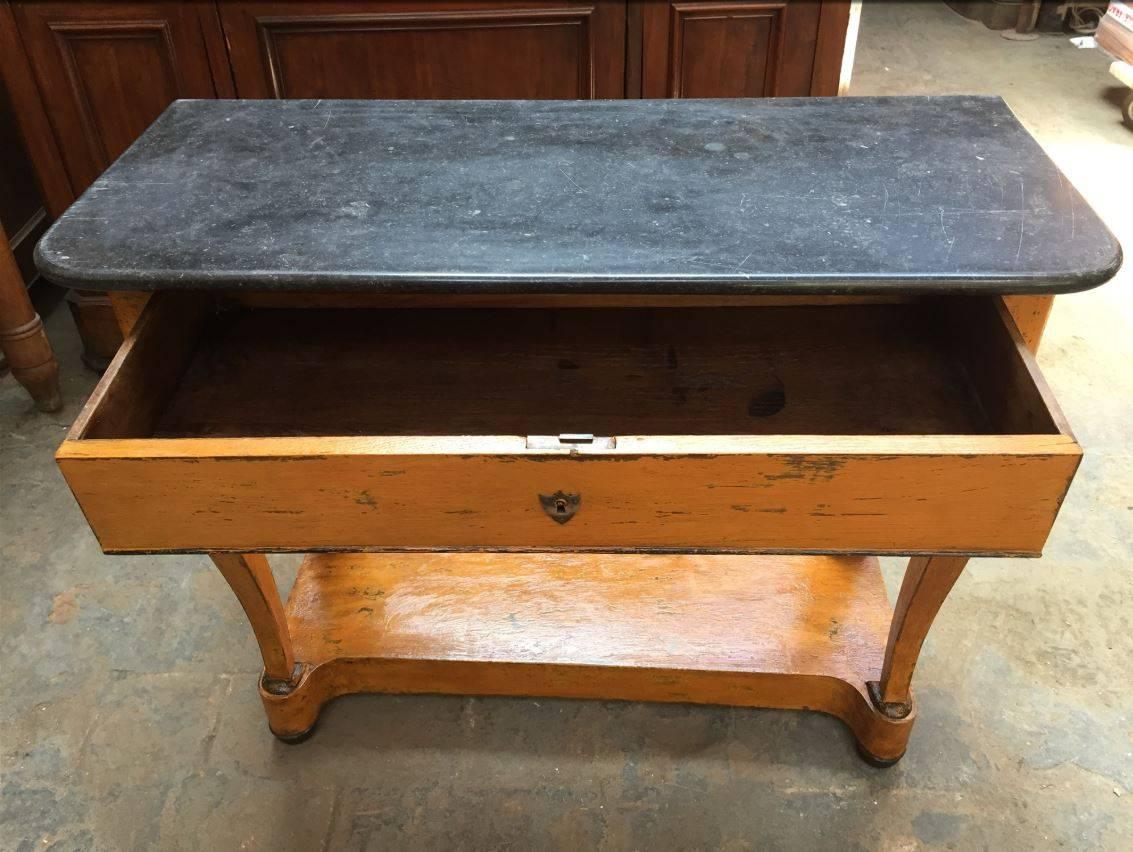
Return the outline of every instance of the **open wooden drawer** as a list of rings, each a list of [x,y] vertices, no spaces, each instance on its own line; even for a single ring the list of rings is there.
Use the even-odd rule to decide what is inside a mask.
[[[195,294],[158,294],[145,311],[57,454],[59,466],[107,552],[431,549],[547,549],[1039,554],[1081,456],[1079,449],[999,299],[956,298],[914,302],[758,307],[385,309],[249,308]]]

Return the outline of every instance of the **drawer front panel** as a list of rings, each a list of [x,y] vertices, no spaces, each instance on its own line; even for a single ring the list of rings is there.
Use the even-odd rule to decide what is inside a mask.
[[[637,549],[755,551],[1040,553],[1080,457],[1078,446],[1068,436],[996,436],[952,440],[952,449],[902,451],[903,438],[889,438],[893,453],[774,452],[682,455],[625,451],[577,455],[525,453],[436,453],[412,455],[365,451],[363,439],[300,439],[298,454],[284,455],[279,440],[152,442],[198,448],[162,457],[148,456],[136,447],[116,458],[108,445],[128,442],[90,441],[60,452],[60,465],[104,549],[110,552],[219,550],[420,549]],[[576,513],[564,524],[549,518],[539,498],[559,492],[580,497]],[[209,444],[229,449],[209,453]]]

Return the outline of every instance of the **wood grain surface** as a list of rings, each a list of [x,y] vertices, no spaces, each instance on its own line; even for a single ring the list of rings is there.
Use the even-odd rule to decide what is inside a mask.
[[[299,733],[312,726],[323,703],[336,696],[360,691],[549,696],[707,703],[820,710],[844,719],[869,753],[886,759],[901,755],[913,720],[888,721],[870,706],[864,684],[880,675],[889,611],[877,562],[874,558],[793,557],[451,554],[339,554],[308,557],[301,568],[286,609],[297,656],[306,670],[295,691],[284,697],[261,692],[273,731],[284,736]]]
[[[307,556],[286,606],[297,659],[312,665],[339,658],[370,657],[738,671],[832,676],[862,684],[879,676],[891,614],[876,560],[868,557],[784,557],[593,554],[404,553],[382,554],[343,553]]]
[[[1003,300],[1011,314],[1028,348],[1033,352],[1037,352],[1051,311],[1054,304],[1054,296],[1004,296]]]
[[[108,551],[402,549],[645,549],[883,553],[1039,553],[1081,454],[1010,317],[993,300],[963,299],[933,303],[759,308],[393,311],[246,310],[211,312],[197,295],[154,298],[58,454],[64,474]],[[568,524],[554,524],[542,511],[539,497],[559,491],[580,495],[581,508]],[[573,448],[532,444],[528,436],[586,432],[615,439]]]
[[[970,385],[963,355],[940,345],[940,319],[929,307],[910,305],[855,305],[826,307],[542,310],[259,310],[231,312],[214,321],[204,335],[173,398],[153,428],[157,437],[322,435],[675,434],[977,434],[995,431]]]
[[[433,548],[472,549],[681,549],[882,553],[950,552],[1038,554],[1081,454],[1073,439],[1057,436],[805,438],[793,442],[776,438],[620,439],[616,450],[581,453],[528,450],[523,439],[502,436],[460,439],[219,439],[68,442],[57,455],[62,470],[106,552],[226,550],[285,551]],[[543,512],[537,497],[559,491],[581,494],[581,507],[569,524],[554,524]]]

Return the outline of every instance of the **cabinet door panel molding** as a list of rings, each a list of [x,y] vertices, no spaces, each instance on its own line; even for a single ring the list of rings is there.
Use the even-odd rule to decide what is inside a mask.
[[[237,90],[241,97],[476,98],[619,98],[624,95],[625,3],[553,4],[536,2],[483,4],[361,3],[256,3],[224,4],[220,9],[231,50]]]
[[[648,4],[643,12],[642,90],[644,97],[746,97],[801,96],[816,94],[815,87],[831,88],[825,79],[816,79],[816,56],[825,4],[792,2],[788,0],[730,0],[710,2],[688,1]],[[833,25],[828,22],[824,50],[841,53],[841,45],[828,36]],[[832,64],[819,68],[827,76]]]

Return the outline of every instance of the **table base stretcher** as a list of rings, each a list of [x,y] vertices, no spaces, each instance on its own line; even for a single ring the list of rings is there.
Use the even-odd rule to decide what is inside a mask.
[[[665,554],[396,552],[315,554],[305,558],[285,609],[281,604],[264,555],[212,554],[252,621],[266,665],[259,690],[274,735],[288,743],[304,741],[313,731],[323,704],[342,695],[370,692],[532,696],[681,702],[820,711],[841,719],[853,732],[861,755],[876,765],[891,765],[903,756],[916,713],[908,683],[928,627],[967,560],[962,557],[918,557],[911,560],[894,615],[890,610],[876,557]]]

